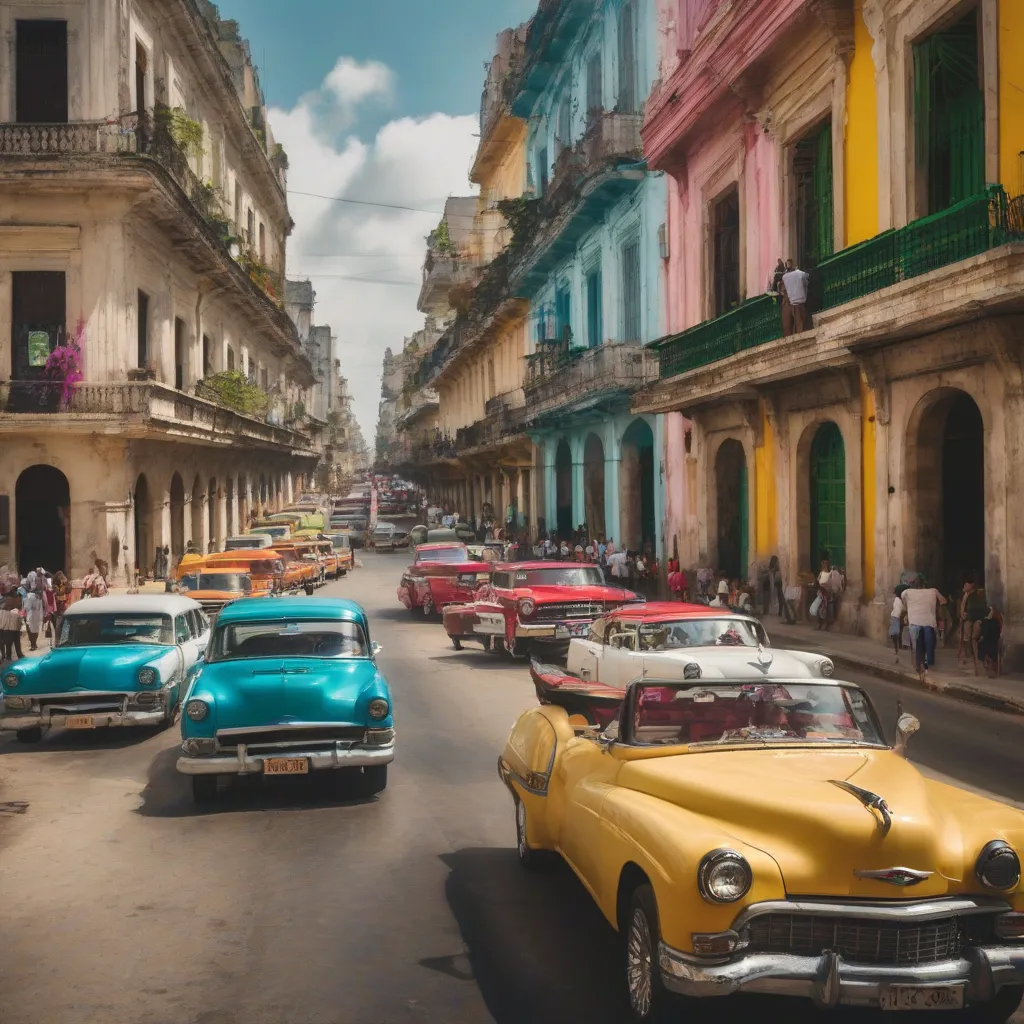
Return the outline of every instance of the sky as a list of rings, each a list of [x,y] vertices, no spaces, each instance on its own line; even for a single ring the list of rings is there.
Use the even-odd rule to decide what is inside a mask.
[[[315,322],[332,327],[362,433],[372,448],[376,427],[384,349],[401,350],[403,339],[422,326],[424,317],[416,309],[426,236],[437,224],[447,196],[473,194],[467,173],[478,141],[480,96],[497,32],[530,18],[537,0],[298,0],[225,0],[219,4],[222,18],[236,18],[250,46],[267,100],[272,134],[289,154],[289,206],[296,226],[288,242],[288,277],[311,280],[316,294]],[[405,210],[335,201],[339,198],[409,208]]]

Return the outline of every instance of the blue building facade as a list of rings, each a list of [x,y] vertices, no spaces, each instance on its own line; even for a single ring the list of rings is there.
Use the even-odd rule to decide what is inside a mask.
[[[530,301],[525,390],[527,429],[542,453],[545,527],[562,535],[584,523],[592,534],[613,537],[618,544],[640,549],[648,544],[660,555],[663,514],[660,417],[630,415],[631,394],[657,376],[655,357],[642,346],[664,334],[663,304],[660,295],[666,199],[665,176],[649,172],[643,159],[640,132],[644,104],[657,71],[656,0],[557,0],[542,4],[531,25],[523,61],[511,84],[511,110],[527,122],[527,183],[536,201],[534,233],[511,273],[515,293]]]

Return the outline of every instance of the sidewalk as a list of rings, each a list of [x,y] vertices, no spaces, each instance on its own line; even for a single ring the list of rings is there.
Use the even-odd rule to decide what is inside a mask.
[[[850,636],[836,631],[822,632],[803,624],[787,625],[772,615],[763,619],[765,627],[775,646],[787,646],[824,653],[831,657],[838,667],[863,671],[905,685],[921,688],[922,684],[913,666],[912,652],[902,649],[898,665],[891,647],[865,637]],[[991,679],[987,677],[983,666],[979,666],[979,675],[973,675],[973,662],[957,663],[956,647],[939,647],[937,654],[937,667],[928,672],[931,691],[1005,712],[1024,715],[1024,673],[1007,673]]]

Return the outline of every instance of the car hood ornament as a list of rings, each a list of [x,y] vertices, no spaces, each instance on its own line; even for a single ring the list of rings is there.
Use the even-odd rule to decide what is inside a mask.
[[[876,820],[876,824],[881,828],[883,837],[888,834],[892,823],[891,812],[883,798],[877,794],[853,785],[849,782],[838,780],[827,780],[833,785],[847,792],[860,801]]]
[[[873,870],[855,869],[854,874],[856,878],[882,881],[901,887],[907,887],[916,885],[932,876],[934,872],[918,870],[899,866],[883,869]]]

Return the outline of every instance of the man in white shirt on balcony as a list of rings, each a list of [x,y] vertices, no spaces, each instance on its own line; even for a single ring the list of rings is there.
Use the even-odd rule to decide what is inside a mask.
[[[809,329],[810,323],[806,308],[809,280],[809,274],[797,268],[793,260],[789,259],[786,263],[786,272],[782,277],[781,285],[788,300],[788,310],[783,304],[783,312],[788,314],[783,321],[783,335],[788,336],[795,333],[801,333]]]

